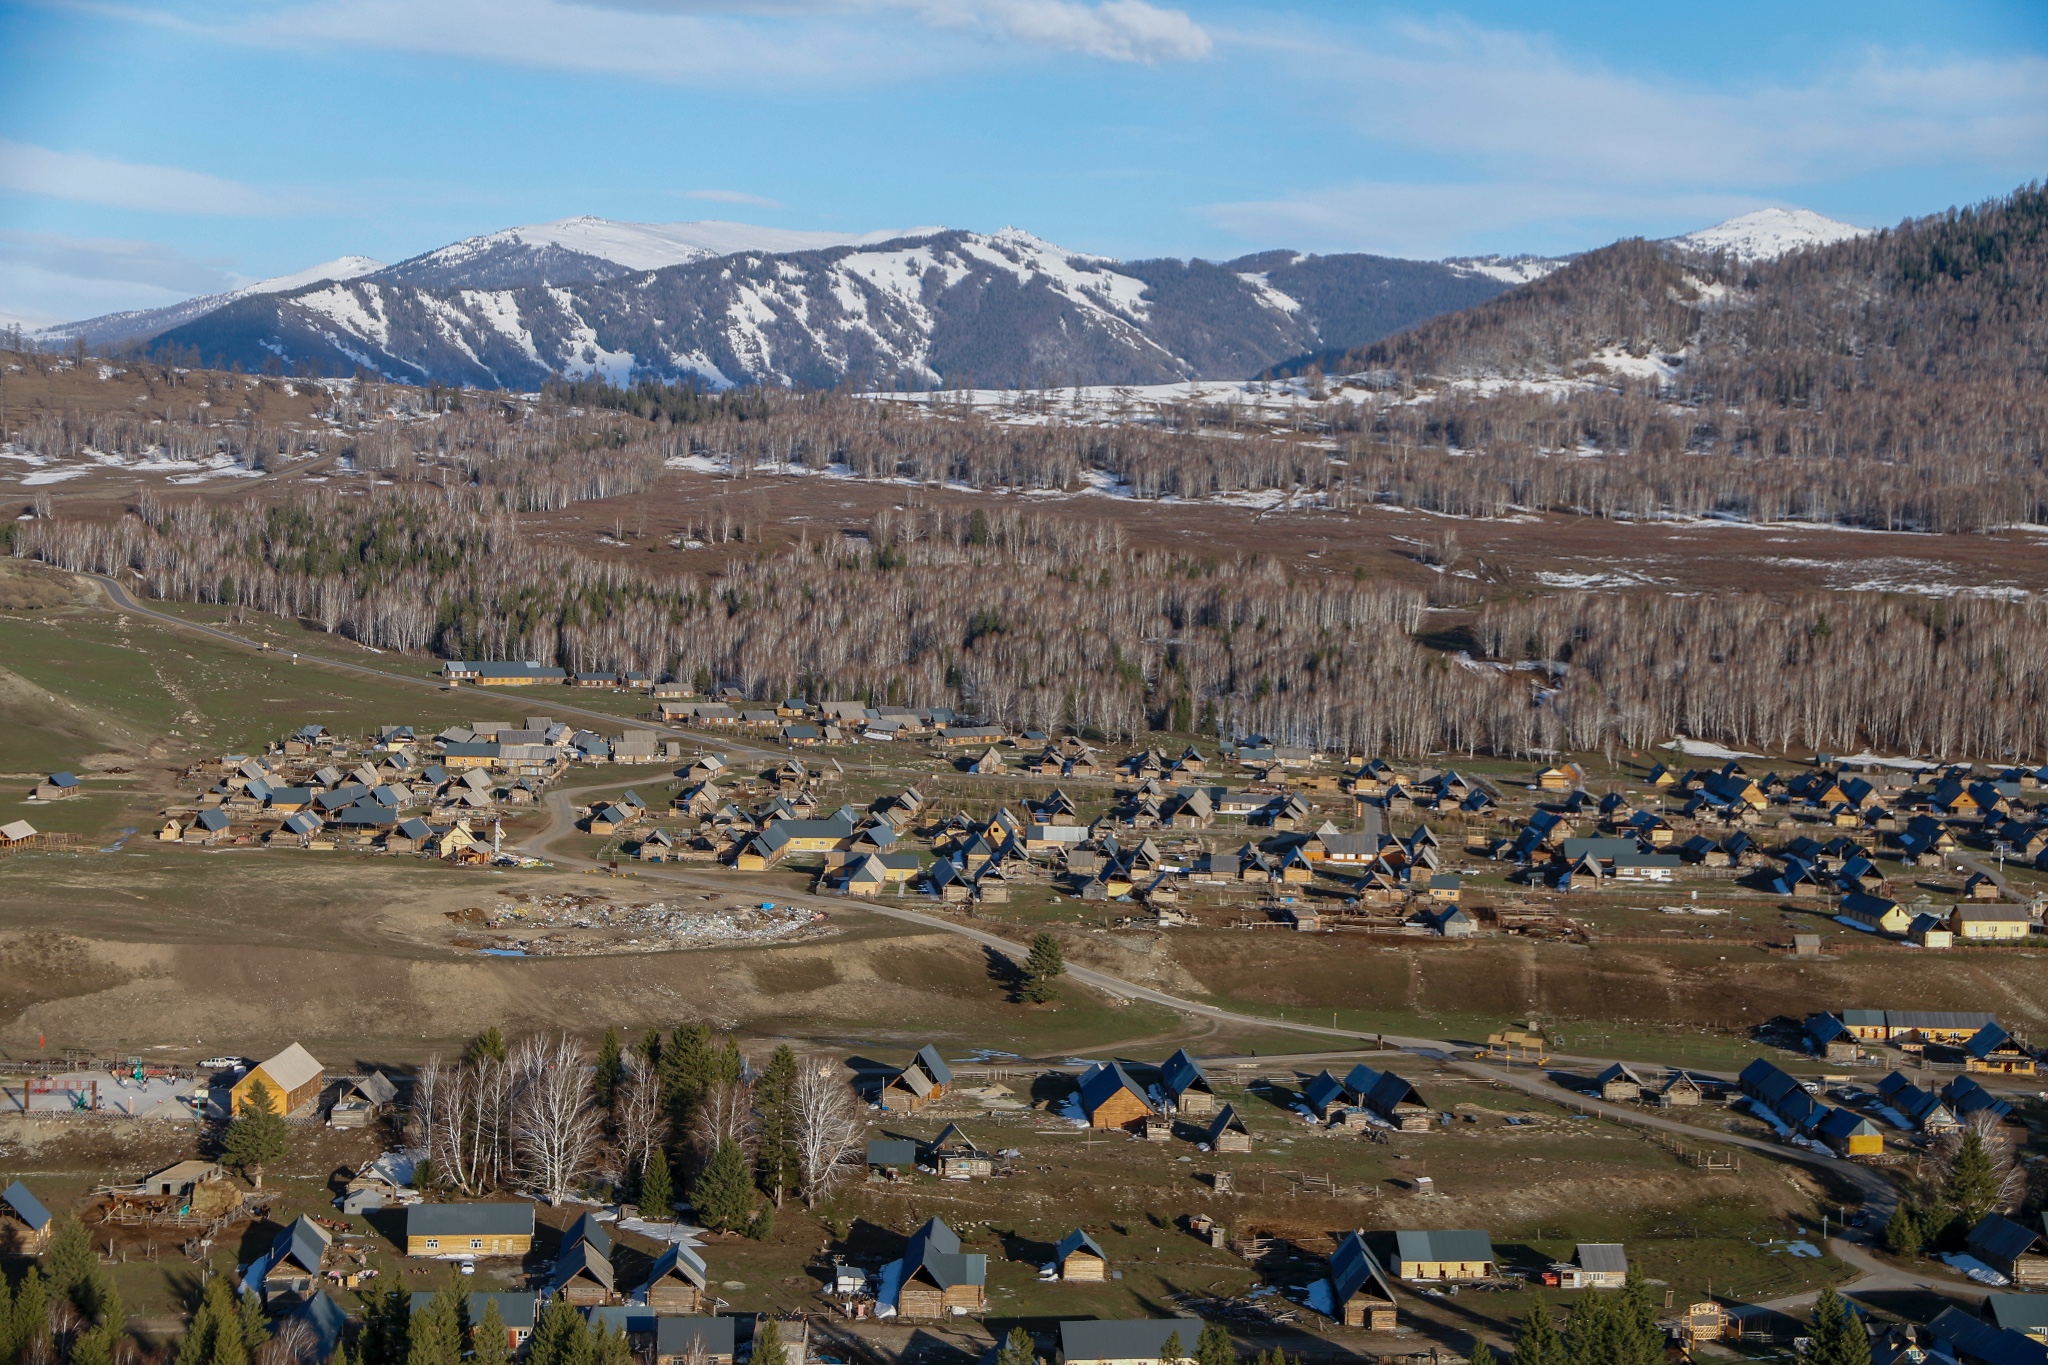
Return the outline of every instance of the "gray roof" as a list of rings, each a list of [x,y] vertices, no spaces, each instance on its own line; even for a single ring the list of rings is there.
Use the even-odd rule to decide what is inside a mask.
[[[1378,1261],[1359,1232],[1353,1231],[1344,1238],[1330,1258],[1330,1276],[1335,1304],[1340,1307],[1354,1297],[1370,1282],[1390,1304],[1394,1299],[1393,1290]]]
[[[877,1139],[868,1141],[866,1149],[866,1164],[881,1166],[911,1166],[916,1164],[918,1143],[908,1139]]]
[[[646,1283],[651,1285],[671,1276],[681,1276],[702,1289],[708,1287],[708,1268],[696,1248],[673,1242],[655,1261],[649,1271]]]
[[[41,1231],[52,1223],[52,1216],[45,1206],[18,1180],[11,1183],[4,1191],[0,1191],[0,1204],[4,1204],[23,1220],[32,1231]]]
[[[1202,1320],[1192,1317],[1115,1320],[1070,1320],[1060,1323],[1062,1357],[1067,1361],[1159,1359],[1171,1336],[1179,1335],[1182,1357],[1192,1357],[1201,1332]]]
[[[1211,1091],[1211,1086],[1200,1065],[1184,1048],[1176,1051],[1162,1066],[1160,1071],[1161,1083],[1168,1092],[1176,1097],[1191,1091]]]
[[[587,1275],[609,1292],[614,1288],[614,1274],[610,1260],[590,1242],[579,1240],[570,1245],[556,1261],[549,1283],[550,1291],[558,1291],[580,1275]]]
[[[590,1213],[583,1213],[564,1235],[562,1244],[566,1247],[578,1242],[589,1242],[600,1254],[610,1257],[613,1247],[610,1228]]]
[[[1623,1244],[1586,1243],[1576,1246],[1576,1260],[1582,1270],[1597,1272],[1626,1274],[1629,1268]]]
[[[713,1357],[733,1355],[735,1347],[735,1319],[730,1317],[664,1317],[657,1319],[655,1351],[657,1357],[687,1355],[693,1343],[700,1343],[704,1353]]]
[[[1495,1258],[1489,1233],[1479,1230],[1431,1230],[1427,1231],[1400,1231],[1396,1233],[1398,1259],[1402,1262],[1492,1262]]]
[[[2026,1252],[2039,1240],[2041,1234],[2036,1229],[2016,1222],[1996,1213],[1987,1213],[1969,1232],[1967,1241],[1970,1251],[2002,1261],[2009,1261]]]
[[[1055,1252],[1055,1261],[1063,1264],[1071,1253],[1085,1249],[1106,1262],[1108,1258],[1101,1248],[1085,1230],[1077,1228],[1070,1232],[1058,1245]]]
[[[986,1256],[982,1254],[962,1254],[958,1237],[942,1219],[933,1217],[912,1236],[903,1258],[905,1282],[921,1271],[934,1283],[944,1289],[959,1285],[979,1285],[986,1282]]]
[[[324,1291],[318,1291],[291,1313],[290,1318],[303,1322],[313,1337],[313,1359],[330,1359],[340,1343],[347,1324],[347,1313]]]
[[[407,1236],[504,1236],[531,1235],[534,1228],[534,1206],[526,1201],[501,1203],[425,1204],[411,1206],[407,1212]]]
[[[307,1216],[301,1215],[278,1235],[272,1246],[270,1266],[274,1268],[288,1260],[309,1273],[318,1275],[325,1252],[331,1242],[331,1235]]]
[[[1990,1319],[1998,1328],[2025,1332],[2048,1329],[2048,1293],[2015,1293],[1989,1294],[1985,1306]]]
[[[468,1316],[472,1326],[481,1319],[487,1304],[493,1303],[497,1306],[500,1318],[508,1329],[532,1329],[536,1321],[536,1299],[531,1292],[495,1292],[479,1291],[468,1294]],[[434,1296],[434,1291],[414,1291],[410,1297],[410,1312],[417,1315]]]

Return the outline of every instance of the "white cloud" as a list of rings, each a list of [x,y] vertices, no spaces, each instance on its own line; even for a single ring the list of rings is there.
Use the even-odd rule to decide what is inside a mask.
[[[907,80],[985,63],[997,52],[1067,52],[1124,62],[1156,63],[1207,56],[1210,37],[1186,12],[1136,0],[697,0],[309,0],[225,18],[202,10],[193,18],[137,7],[120,11],[133,19],[260,45],[315,48],[331,45],[425,53],[483,62],[620,75],[700,87],[785,88],[805,83],[870,84]]]
[[[965,0],[961,3],[929,7],[938,22],[968,23],[1021,43],[1119,61],[1148,63],[1193,60],[1209,56],[1213,46],[1210,35],[1184,11],[1157,7],[1142,0],[1108,0],[1092,5],[1063,0]]]
[[[273,212],[276,206],[268,197],[242,184],[182,168],[124,162],[89,154],[60,151],[0,139],[0,189],[129,210],[201,214],[252,215]]]
[[[1305,109],[1346,119],[1366,151],[1383,164],[1427,159],[1428,172],[1408,178],[1367,174],[1247,202],[1215,203],[1198,211],[1208,220],[1253,240],[1285,238],[1307,246],[1437,254],[1472,249],[1491,234],[1542,229],[1554,245],[1593,245],[1623,231],[1680,230],[1799,194],[1802,187],[1920,166],[1974,166],[2024,178],[2048,158],[2048,59],[2024,52],[2001,58],[1915,58],[1870,50],[1805,82],[1697,83],[1620,72],[1566,54],[1545,38],[1454,23],[1389,27],[1369,46],[1293,34],[1232,34],[1231,43],[1261,51],[1292,79],[1290,97]]]
[[[780,201],[742,191],[723,189],[697,189],[683,192],[685,197],[705,201],[779,209],[787,206]]]
[[[50,275],[100,283],[143,285],[184,296],[226,290],[247,282],[245,278],[213,262],[198,260],[162,243],[126,239],[69,237],[57,234],[0,229],[0,262],[41,271]]]

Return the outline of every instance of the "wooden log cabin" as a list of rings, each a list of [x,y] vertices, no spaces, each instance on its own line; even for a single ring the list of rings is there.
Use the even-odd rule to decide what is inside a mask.
[[[465,1258],[477,1256],[523,1256],[531,1252],[534,1226],[534,1206],[526,1201],[497,1203],[421,1204],[407,1208],[406,1235],[408,1256],[434,1258]]]
[[[255,1086],[260,1081],[270,1094],[274,1110],[279,1116],[289,1115],[318,1099],[324,1082],[322,1065],[295,1041],[275,1056],[252,1067],[233,1084],[230,1095],[230,1113],[242,1113]]]
[[[2016,1285],[2035,1287],[2048,1285],[2048,1248],[2044,1248],[2041,1231],[1995,1213],[1986,1213],[1968,1234],[1967,1249],[1972,1256],[2005,1276]]]
[[[1183,1049],[1175,1052],[1161,1067],[1161,1086],[1175,1112],[1184,1117],[1207,1117],[1216,1111],[1218,1103],[1212,1084],[1198,1062]]]
[[[1055,1262],[1061,1282],[1102,1282],[1108,1279],[1107,1256],[1087,1231],[1077,1228],[1069,1233],[1058,1245],[1055,1254]]]
[[[1354,1230],[1341,1241],[1329,1261],[1333,1317],[1345,1325],[1375,1331],[1391,1331],[1396,1327],[1397,1308],[1392,1284],[1360,1233]]]
[[[1430,1108],[1413,1084],[1390,1071],[1382,1072],[1359,1064],[1347,1075],[1345,1084],[1360,1101],[1399,1131],[1416,1133],[1432,1131]]]
[[[1092,1129],[1136,1131],[1149,1118],[1158,1116],[1144,1090],[1116,1061],[1093,1065],[1079,1077],[1078,1088],[1080,1103]]]
[[[648,1308],[662,1314],[691,1314],[699,1312],[705,1305],[708,1282],[708,1267],[695,1248],[673,1243],[654,1262],[642,1287],[641,1296]]]
[[[1205,1140],[1213,1152],[1248,1152],[1252,1150],[1252,1139],[1248,1128],[1234,1110],[1233,1106],[1226,1104],[1215,1116],[1205,1135]]]
[[[944,1095],[954,1081],[950,1069],[931,1044],[921,1048],[908,1064],[885,1081],[878,1097],[884,1108],[893,1112],[914,1112]]]
[[[610,1259],[591,1242],[579,1240],[567,1247],[557,1259],[547,1287],[548,1298],[559,1297],[578,1307],[615,1305],[621,1299],[616,1289],[614,1272]]]
[[[992,1155],[978,1148],[957,1125],[949,1123],[928,1149],[930,1163],[941,1178],[968,1179],[988,1177],[994,1175],[995,1163]]]
[[[17,1179],[0,1192],[0,1250],[15,1255],[34,1255],[40,1253],[50,1240],[55,1224],[52,1213]]]
[[[1639,1075],[1625,1064],[1617,1062],[1609,1066],[1594,1079],[1594,1088],[1600,1098],[1611,1102],[1632,1101],[1638,1100],[1647,1088]]]
[[[985,1309],[986,1255],[962,1253],[957,1235],[941,1219],[934,1217],[912,1235],[901,1263],[894,1307],[902,1317],[935,1319],[953,1316],[956,1311],[975,1314]]]
[[[260,1286],[260,1296],[266,1306],[288,1306],[309,1300],[317,1289],[326,1252],[331,1243],[331,1234],[306,1216],[302,1215],[279,1233],[268,1252],[247,1278]]]

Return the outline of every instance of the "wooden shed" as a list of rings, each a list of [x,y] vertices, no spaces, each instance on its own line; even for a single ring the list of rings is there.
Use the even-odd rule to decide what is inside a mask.
[[[643,1285],[641,1297],[649,1308],[661,1314],[689,1314],[698,1312],[704,1305],[708,1281],[708,1267],[696,1249],[682,1244],[672,1244],[654,1262]]]
[[[609,1258],[590,1241],[576,1240],[558,1257],[547,1288],[548,1297],[558,1296],[579,1307],[610,1305],[619,1301],[613,1268]]]
[[[732,1365],[735,1357],[737,1319],[730,1317],[692,1316],[671,1316],[663,1314],[657,1317],[655,1336],[652,1352],[654,1365],[684,1365],[698,1361],[705,1365]]]
[[[995,1164],[993,1156],[977,1147],[957,1125],[949,1124],[929,1146],[929,1162],[941,1178],[968,1179],[993,1176]]]
[[[253,1067],[234,1083],[230,1096],[230,1112],[237,1114],[243,1112],[252,1088],[260,1080],[270,1093],[276,1113],[281,1116],[290,1114],[319,1098],[324,1080],[322,1066],[301,1046],[295,1042],[273,1057]]]
[[[250,1279],[260,1279],[261,1298],[266,1305],[288,1304],[308,1300],[317,1289],[325,1254],[331,1244],[331,1234],[302,1214],[278,1234],[269,1251],[260,1262],[260,1275],[253,1270]]]
[[[1160,1073],[1161,1087],[1176,1113],[1186,1117],[1203,1117],[1214,1114],[1218,1103],[1212,1085],[1200,1065],[1186,1050],[1178,1050],[1161,1066]]]
[[[1392,1284],[1360,1233],[1354,1230],[1341,1241],[1329,1261],[1333,1316],[1345,1325],[1375,1331],[1391,1331],[1396,1327],[1397,1309]]]
[[[1673,1070],[1663,1089],[1657,1092],[1659,1107],[1695,1107],[1701,1104],[1704,1095],[1703,1088],[1683,1070]]]
[[[0,1250],[19,1255],[39,1254],[50,1240],[55,1226],[55,1220],[47,1208],[17,1179],[0,1192]]]
[[[885,1081],[878,1099],[886,1110],[901,1112],[914,1112],[943,1095],[954,1080],[950,1069],[932,1045],[922,1047],[908,1064]]]
[[[1594,1086],[1600,1098],[1609,1101],[1633,1101],[1639,1099],[1647,1087],[1640,1077],[1624,1063],[1617,1062],[1609,1066],[1594,1079]]]
[[[1247,1127],[1231,1105],[1226,1104],[1217,1113],[1204,1138],[1213,1152],[1248,1152],[1252,1150],[1252,1139]]]
[[[1102,1282],[1108,1279],[1107,1256],[1086,1230],[1077,1228],[1064,1237],[1056,1249],[1055,1261],[1062,1282]]]
[[[379,1112],[397,1100],[396,1086],[382,1072],[372,1071],[367,1076],[342,1080],[339,1094],[329,1113],[329,1126],[338,1129],[362,1128]]]

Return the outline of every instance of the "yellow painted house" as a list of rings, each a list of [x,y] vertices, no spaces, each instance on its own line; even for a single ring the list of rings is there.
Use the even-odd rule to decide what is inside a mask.
[[[1397,1231],[1393,1272],[1397,1278],[1413,1281],[1466,1281],[1490,1279],[1496,1275],[1497,1263],[1488,1232],[1480,1230]]]
[[[2025,906],[1999,904],[1959,905],[1950,914],[1950,927],[1957,940],[1972,942],[2023,939],[2031,934],[2033,921]]]
[[[303,1047],[295,1042],[275,1056],[253,1067],[235,1082],[231,1090],[230,1111],[236,1114],[241,1113],[255,1084],[260,1080],[269,1092],[276,1114],[285,1115],[318,1098],[324,1081],[324,1069]]]

